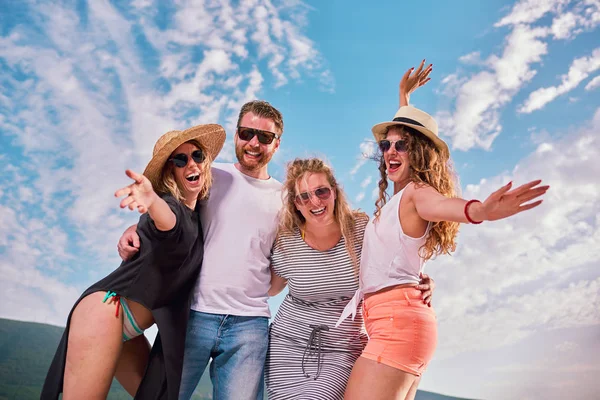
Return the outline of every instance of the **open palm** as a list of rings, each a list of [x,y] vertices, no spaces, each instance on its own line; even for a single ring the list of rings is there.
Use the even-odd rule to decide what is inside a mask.
[[[538,200],[531,203],[526,203],[541,196],[548,190],[549,186],[538,186],[542,180],[535,180],[511,190],[512,182],[504,186],[490,195],[482,204],[482,212],[485,217],[484,219],[490,221],[502,219],[533,208],[542,203],[542,200]]]
[[[157,196],[153,189],[151,182],[143,175],[134,172],[130,170],[126,170],[126,175],[135,181],[134,183],[120,189],[115,192],[115,196],[118,197],[126,196],[120,203],[121,208],[129,207],[130,211],[136,209],[141,213],[147,212],[157,198]]]
[[[432,70],[432,63],[424,69],[425,60],[423,60],[416,71],[414,71],[414,67],[406,71],[401,80],[399,90],[401,96],[406,96],[407,98],[418,88],[426,84],[430,80],[429,75]]]

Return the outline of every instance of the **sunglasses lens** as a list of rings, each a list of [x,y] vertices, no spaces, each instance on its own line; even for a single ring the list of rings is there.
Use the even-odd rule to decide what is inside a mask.
[[[270,144],[272,143],[274,138],[273,135],[270,134],[265,132],[259,131],[257,133],[258,141],[262,144]]]
[[[177,154],[173,156],[171,160],[176,167],[181,168],[185,167],[187,165],[188,159],[187,155],[180,153],[182,154]]]
[[[238,135],[242,140],[246,141],[250,141],[254,137],[255,133],[253,129],[245,128],[238,128]]]
[[[258,141],[262,144],[271,144],[275,137],[272,133],[256,129],[248,128],[238,128],[238,135],[242,140],[246,141],[250,141],[256,134]]]
[[[191,153],[191,155],[193,160],[197,163],[201,163],[204,161],[205,157],[205,156],[202,150],[196,150]]]
[[[298,194],[295,199],[296,199],[296,202],[299,203],[304,204],[308,202],[310,198],[309,194],[307,192],[303,192],[303,193]]]
[[[380,150],[384,153],[390,149],[391,145],[391,144],[389,140],[382,140],[380,141],[379,142],[379,146]]]
[[[399,140],[395,142],[395,148],[397,152],[406,152],[407,150],[407,145],[406,141],[402,140]]]
[[[322,200],[328,200],[331,194],[331,189],[329,188],[319,188],[314,191],[315,196]]]

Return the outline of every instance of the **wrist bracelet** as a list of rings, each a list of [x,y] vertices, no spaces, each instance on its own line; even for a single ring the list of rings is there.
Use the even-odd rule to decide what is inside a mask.
[[[470,204],[477,202],[477,203],[481,203],[479,200],[473,199],[471,200],[470,200],[465,204],[464,211],[465,216],[469,223],[474,224],[480,224],[484,221],[475,221],[471,219],[468,213],[468,208]]]

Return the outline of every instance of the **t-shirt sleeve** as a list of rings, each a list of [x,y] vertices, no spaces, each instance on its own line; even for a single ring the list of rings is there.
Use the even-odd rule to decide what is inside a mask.
[[[147,238],[151,240],[162,240],[176,238],[180,233],[182,228],[182,224],[181,222],[185,212],[185,205],[173,197],[168,195],[161,198],[167,203],[174,214],[175,214],[176,220],[174,227],[167,231],[162,231],[157,228],[154,222],[148,213],[143,214],[140,218],[137,229],[139,234],[143,234]]]

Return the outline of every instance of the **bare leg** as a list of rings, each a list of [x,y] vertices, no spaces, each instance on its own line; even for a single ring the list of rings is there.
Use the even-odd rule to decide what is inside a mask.
[[[344,400],[358,400],[367,399],[380,400],[405,399],[414,382],[418,377],[400,370],[363,357],[359,357],[353,368],[346,390]]]
[[[406,396],[406,399],[404,400],[414,400],[417,392],[417,389],[421,379],[421,377],[417,377],[414,381],[409,391]]]
[[[114,376],[122,345],[122,312],[116,318],[114,303],[101,303],[107,292],[96,292],[84,298],[77,306],[73,312],[70,323],[64,380],[63,400],[78,399],[106,399],[112,380]]]
[[[150,354],[150,344],[144,335],[140,335],[124,343],[118,363],[115,376],[124,389],[134,398],[145,372]]]

